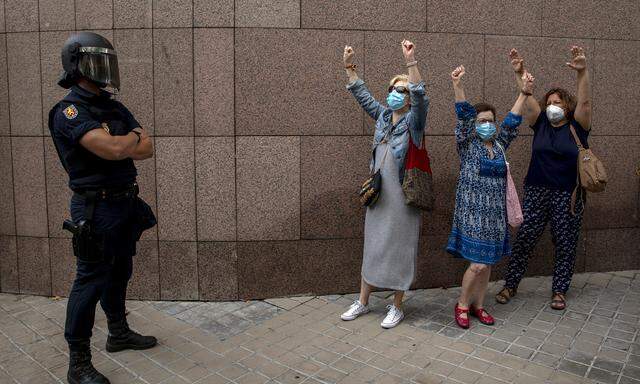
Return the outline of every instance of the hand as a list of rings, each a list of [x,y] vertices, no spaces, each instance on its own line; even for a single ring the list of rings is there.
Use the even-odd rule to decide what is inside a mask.
[[[343,61],[345,65],[346,66],[352,64],[353,60],[354,52],[353,48],[350,46],[345,46],[343,54]]]
[[[534,82],[535,78],[528,72],[524,72],[522,76],[523,85],[522,87],[522,91],[525,95],[529,95],[533,93],[534,86]]]
[[[132,131],[140,134],[140,139],[143,140],[149,137],[145,130],[140,127],[137,127],[132,130]]]
[[[464,75],[466,73],[463,65],[461,65],[454,69],[454,70],[451,74],[451,76],[452,80],[455,85],[459,84],[459,83],[461,79]]]
[[[414,61],[415,61],[415,55],[414,57],[415,49],[415,44],[408,40],[403,40],[401,43],[403,50],[403,54],[407,63]]]
[[[571,68],[579,72],[580,72],[586,69],[586,58],[584,50],[582,47],[572,46],[571,50],[572,58],[571,62],[567,62],[566,65]]]
[[[511,64],[515,72],[519,74],[523,74],[525,72],[524,67],[524,60],[519,54],[518,52],[515,48],[510,50],[509,57],[511,61]]]

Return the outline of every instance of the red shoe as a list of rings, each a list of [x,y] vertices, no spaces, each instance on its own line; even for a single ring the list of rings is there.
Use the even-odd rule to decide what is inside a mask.
[[[462,328],[464,329],[468,329],[470,325],[469,314],[469,309],[463,309],[459,307],[458,303],[457,302],[454,311],[456,323]],[[466,314],[467,318],[466,319],[461,317],[462,314]]]
[[[479,319],[479,320],[482,324],[489,325],[494,325],[495,321],[493,317],[483,308],[477,308],[473,305],[471,305],[470,308],[471,315]]]

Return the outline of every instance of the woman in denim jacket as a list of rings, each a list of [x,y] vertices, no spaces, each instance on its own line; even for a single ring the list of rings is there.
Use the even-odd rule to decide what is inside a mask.
[[[421,212],[416,208],[406,205],[402,186],[405,159],[410,139],[417,146],[421,145],[426,123],[426,117],[429,101],[425,94],[424,83],[420,75],[414,55],[414,43],[405,40],[401,44],[409,75],[397,75],[390,81],[386,107],[374,99],[362,80],[358,78],[353,61],[354,49],[349,46],[345,46],[343,59],[349,82],[347,88],[353,95],[361,106],[376,122],[372,157],[370,168],[372,172],[380,169],[383,180],[379,198],[375,204],[367,209],[365,223],[365,235],[360,296],[341,317],[344,320],[352,320],[369,311],[368,300],[373,287],[395,290],[394,304],[387,306],[389,312],[380,325],[384,328],[394,328],[404,317],[401,307],[404,292],[410,288],[415,276],[421,218]]]

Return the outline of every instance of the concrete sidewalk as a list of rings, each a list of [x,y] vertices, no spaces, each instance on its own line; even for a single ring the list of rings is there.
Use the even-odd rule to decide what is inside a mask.
[[[480,383],[593,383],[640,384],[640,271],[619,272],[576,275],[568,298],[569,306],[564,312],[549,309],[550,278],[528,278],[523,281],[517,297],[506,307],[492,304],[486,307],[498,320],[496,326],[488,327],[474,322],[471,329],[464,331],[454,326],[452,312],[459,288],[410,291],[405,302],[406,320],[393,330],[383,330],[379,324],[390,301],[391,292],[377,292],[372,299],[373,312],[351,322],[342,322],[339,317],[355,296],[298,297],[246,302],[207,303],[191,302],[128,302],[130,325],[137,330],[160,337],[160,345],[146,352],[129,351],[112,354],[104,352],[106,321],[102,312],[98,312],[93,341],[94,365],[114,383]],[[67,350],[63,335],[66,299],[0,294],[0,383],[64,383],[67,369]],[[491,295],[501,287],[499,282],[491,285]]]

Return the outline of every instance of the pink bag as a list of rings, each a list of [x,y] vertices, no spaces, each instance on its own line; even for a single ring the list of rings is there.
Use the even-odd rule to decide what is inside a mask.
[[[503,148],[500,144],[496,143],[500,148],[503,152],[506,164],[507,169],[506,182],[506,201],[507,219],[508,223],[511,227],[516,228],[522,224],[523,220],[523,215],[517,192],[515,185],[510,172],[510,168],[509,164],[506,160],[506,153]]]
[[[522,224],[523,220],[523,215],[517,192],[517,191],[510,172],[509,163],[507,163],[507,176],[506,197],[507,219],[508,222],[511,227],[516,228]]]

